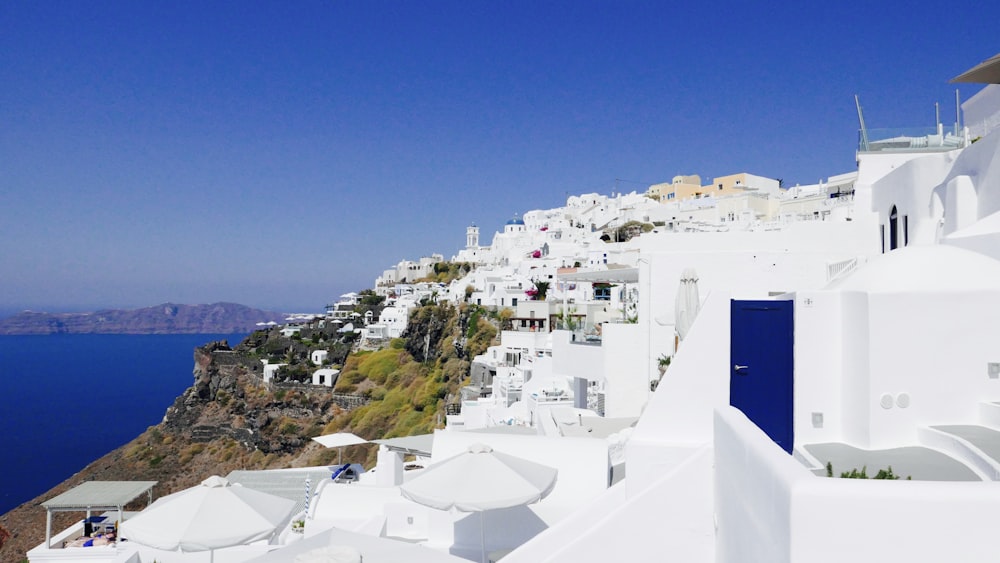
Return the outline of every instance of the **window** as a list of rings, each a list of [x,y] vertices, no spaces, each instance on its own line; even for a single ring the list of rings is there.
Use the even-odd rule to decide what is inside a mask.
[[[611,297],[611,291],[610,286],[599,286],[595,285],[594,290],[594,300],[601,300],[610,301]]]
[[[903,228],[904,242],[904,246],[908,246],[908,215],[904,215],[903,220]]]
[[[890,209],[889,222],[889,249],[892,250],[898,248],[898,216],[896,207],[894,206]]]

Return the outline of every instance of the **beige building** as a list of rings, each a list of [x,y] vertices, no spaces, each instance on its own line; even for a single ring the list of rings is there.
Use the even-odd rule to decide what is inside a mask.
[[[668,183],[655,184],[649,187],[647,194],[657,198],[662,202],[666,202],[670,200],[683,199],[700,196],[703,192],[701,184],[701,179],[699,175],[677,175]]]
[[[647,193],[663,202],[703,197],[709,195],[716,197],[752,192],[772,194],[777,194],[779,189],[779,182],[769,178],[743,173],[714,178],[712,183],[702,185],[700,176],[696,175],[682,176],[675,176],[670,183],[663,183],[650,186]]]

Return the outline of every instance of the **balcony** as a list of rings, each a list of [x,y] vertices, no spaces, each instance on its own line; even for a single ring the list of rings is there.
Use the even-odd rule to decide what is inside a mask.
[[[942,126],[934,127],[886,128],[877,129],[859,130],[858,151],[863,153],[894,152],[908,153],[917,152],[943,152],[963,148],[969,144],[964,131],[955,130],[945,131]]]

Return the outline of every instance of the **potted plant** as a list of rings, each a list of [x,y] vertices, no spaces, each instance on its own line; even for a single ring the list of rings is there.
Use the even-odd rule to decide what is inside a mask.
[[[664,375],[667,368],[671,362],[671,357],[665,354],[661,354],[658,359],[658,370],[661,376]]]

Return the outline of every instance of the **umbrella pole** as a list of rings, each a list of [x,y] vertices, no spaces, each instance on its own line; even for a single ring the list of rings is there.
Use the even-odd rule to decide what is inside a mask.
[[[481,535],[482,559],[482,563],[486,563],[486,557],[485,534],[485,517],[484,515],[485,511],[480,511]]]

